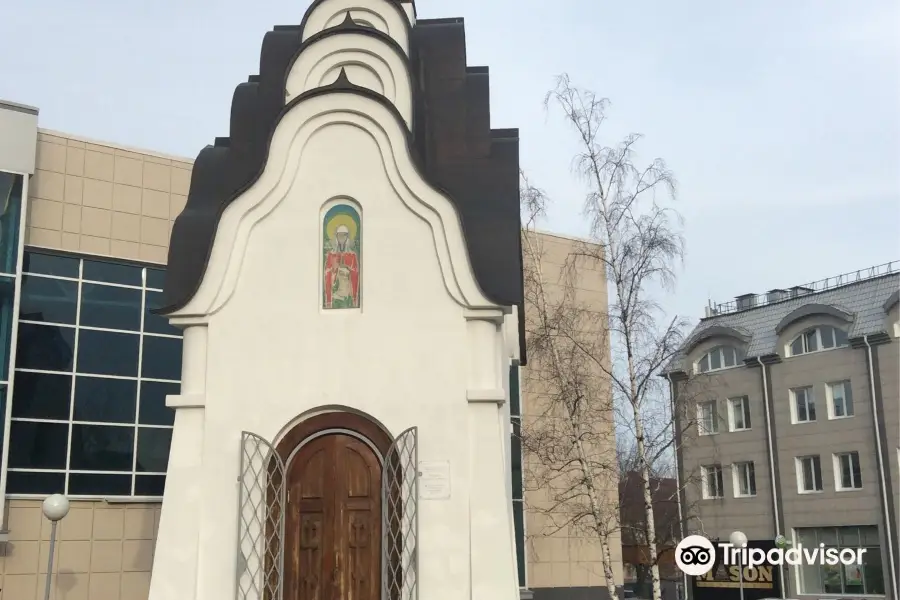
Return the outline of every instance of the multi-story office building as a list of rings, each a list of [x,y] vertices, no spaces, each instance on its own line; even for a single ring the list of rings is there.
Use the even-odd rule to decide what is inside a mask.
[[[743,531],[752,542],[769,548],[778,534],[805,547],[866,548],[862,568],[821,565],[754,573],[749,592],[778,597],[782,584],[787,597],[813,595],[817,598],[898,598],[898,451],[900,434],[900,318],[898,262],[791,288],[738,296],[734,302],[711,306],[684,346],[684,353],[669,373],[679,406],[678,459],[680,480],[685,483],[683,508],[691,524],[690,529],[724,541],[736,530]],[[693,583],[695,598],[725,598],[737,593],[738,581],[728,573],[714,573]]]
[[[143,600],[147,599],[175,412],[164,404],[167,395],[179,393],[182,333],[149,310],[160,305],[171,229],[188,196],[193,161],[37,129],[38,109],[4,103],[0,107],[0,182],[3,303],[0,332],[4,426],[0,492],[6,500],[0,545],[0,597],[12,600],[43,599],[50,529],[41,512],[41,500],[51,493],[66,493],[73,503],[60,527],[52,584],[56,600]],[[597,547],[564,531],[544,537],[539,517],[527,514],[529,501],[521,483],[521,450],[512,442],[512,490],[520,581],[525,598],[575,600],[606,590]],[[519,367],[513,367],[511,409],[515,428],[530,404],[527,383],[518,398]],[[547,234],[548,265],[561,266],[572,240]],[[606,302],[603,274],[590,272],[581,287],[597,302]]]

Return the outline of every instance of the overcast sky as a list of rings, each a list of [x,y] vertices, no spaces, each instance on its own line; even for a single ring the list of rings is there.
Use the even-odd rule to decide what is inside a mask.
[[[900,258],[900,4],[894,0],[619,1],[577,0],[418,0],[419,18],[465,17],[469,64],[491,67],[492,126],[520,128],[522,163],[532,181],[552,194],[555,203],[543,228],[577,236],[585,233],[580,211],[584,191],[569,173],[576,140],[557,114],[544,112],[543,97],[560,72],[612,101],[608,133],[610,143],[630,132],[642,132],[641,159],[664,158],[680,180],[678,207],[686,219],[688,254],[676,294],[665,301],[670,310],[699,318],[708,298],[723,302],[738,294],[790,286]],[[309,2],[280,0],[34,0],[17,3],[0,18],[0,98],[40,107],[40,126],[96,139],[188,157],[227,132],[233,87],[257,71],[262,36],[276,24],[298,24]]]

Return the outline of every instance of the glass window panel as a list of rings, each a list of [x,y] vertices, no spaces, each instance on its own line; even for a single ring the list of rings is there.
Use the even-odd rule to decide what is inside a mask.
[[[143,351],[141,377],[157,379],[181,380],[182,347],[182,340],[178,338],[165,338],[146,335],[143,338]]]
[[[821,567],[823,589],[824,593],[831,594],[837,594],[842,593],[843,588],[842,579],[842,565],[837,565],[833,566],[829,565],[823,565]]]
[[[517,567],[519,586],[523,588],[526,584],[525,538],[524,523],[524,506],[522,501],[513,501],[513,507],[514,529],[515,534],[516,550]]]
[[[722,368],[721,357],[721,348],[717,348],[709,353],[710,361],[710,370],[716,370]]]
[[[811,548],[818,546],[818,541],[816,529],[810,528],[804,528],[800,529],[796,529],[797,539],[800,546],[805,546]]]
[[[82,326],[98,327],[134,331],[140,331],[141,322],[142,294],[141,290],[116,287],[89,283],[83,283],[82,288],[80,322]]]
[[[805,394],[801,393],[799,390],[796,395],[796,400],[797,420],[801,422],[809,420],[809,415],[807,411],[807,405],[805,399]]]
[[[803,354],[803,336],[799,336],[792,342],[791,347],[791,355],[798,355]]]
[[[64,375],[24,372],[16,372],[13,395],[12,416],[16,418],[34,418],[68,420],[70,415],[70,410],[72,375]]]
[[[18,246],[20,218],[22,202],[23,176],[6,172],[0,172],[0,271],[7,273],[15,273],[18,255]]]
[[[166,473],[172,434],[172,429],[164,428],[143,428],[139,428],[138,438],[136,470],[140,472],[153,472]]]
[[[142,267],[125,264],[104,261],[84,260],[82,278],[86,280],[130,285],[139,287],[143,285],[142,278]]]
[[[21,298],[19,315],[21,319],[35,321],[54,323],[75,324],[77,308],[78,288],[78,282],[25,275],[22,280]]]
[[[840,546],[843,548],[847,547],[852,548],[856,548],[860,547],[860,542],[859,529],[856,527],[840,527],[838,531],[840,542]]]
[[[518,365],[511,365],[509,370],[510,392],[510,413],[514,416],[521,414],[520,409],[519,369]]]
[[[523,476],[522,463],[521,428],[520,424],[514,421],[511,442],[511,457],[512,497],[515,499],[523,499]]]
[[[819,539],[819,543],[824,543],[826,547],[838,547],[838,538],[836,529],[832,527],[820,528],[818,532]]]
[[[730,347],[723,348],[724,358],[724,367],[731,367],[735,365],[735,354],[734,349]]]
[[[846,346],[848,343],[848,334],[844,331],[838,328],[834,328],[835,340],[837,346]]]
[[[880,547],[869,547],[863,557],[863,573],[865,589],[865,593],[870,594],[885,594],[885,576],[883,568],[883,561]]]
[[[14,311],[13,307],[14,303],[15,281],[10,277],[0,277],[0,379],[7,380],[9,376],[9,352],[11,347],[12,335],[12,328],[14,320]]]
[[[819,565],[809,565],[804,563],[800,568],[800,591],[805,594],[819,594],[824,593],[824,588],[822,582],[822,577]]]
[[[812,396],[811,392],[808,391],[806,395],[807,403],[808,421],[817,421],[815,401]]]
[[[880,544],[880,540],[878,528],[874,526],[862,526],[864,527],[859,527],[861,542],[864,546],[877,546]]]
[[[68,434],[68,424],[24,421],[12,421],[10,428],[10,438],[8,464],[9,468],[54,469],[65,469]]]
[[[16,471],[9,471],[7,481],[7,494],[31,494],[48,495],[65,492],[65,473]]]
[[[69,477],[68,494],[73,495],[124,496],[131,496],[131,474],[122,475],[114,474],[93,474],[71,473]]]
[[[820,335],[823,349],[829,349],[834,347],[834,328],[826,326],[821,328],[820,329]]]
[[[146,307],[144,319],[144,331],[150,333],[155,333],[173,335],[182,335],[181,330],[169,324],[168,318],[154,314],[150,311],[163,306],[163,294],[160,292],[147,291],[146,294]]]
[[[699,372],[705,372],[709,371],[709,354],[705,354],[701,359],[699,363]]]
[[[33,369],[71,372],[73,363],[75,328],[20,323],[18,329],[18,344],[16,356],[16,367]]]
[[[75,383],[74,421],[86,421],[120,423],[134,423],[135,417],[137,390],[137,380],[101,378],[96,377],[78,376]]]
[[[164,496],[165,476],[157,475],[137,475],[135,479],[135,485],[134,494],[137,496]]]
[[[850,454],[839,455],[839,462],[841,473],[841,488],[852,488],[852,467]]]
[[[813,464],[811,459],[801,459],[801,464],[803,480],[803,491],[813,491],[816,489],[814,475]]]
[[[94,425],[72,425],[72,435],[70,461],[69,469],[74,470],[101,471],[131,471],[133,467],[134,427],[125,427]]]
[[[852,395],[852,386],[850,381],[845,381],[841,387],[843,396],[843,402],[845,413],[848,417],[854,415],[854,411]]]
[[[81,329],[79,333],[79,346],[77,370],[81,373],[115,375],[133,377],[137,376],[140,337],[136,334],[106,332]]]
[[[146,268],[146,287],[160,290],[164,289],[165,277],[165,270]]]
[[[817,330],[809,330],[805,335],[806,341],[806,347],[808,352],[813,352],[818,350]]]
[[[64,277],[75,278],[79,278],[79,259],[71,257],[30,251],[26,251],[24,255],[23,271]]]
[[[175,409],[167,408],[166,403],[166,395],[177,395],[180,391],[180,384],[145,381],[142,381],[140,391],[139,423],[147,425],[174,425]]]

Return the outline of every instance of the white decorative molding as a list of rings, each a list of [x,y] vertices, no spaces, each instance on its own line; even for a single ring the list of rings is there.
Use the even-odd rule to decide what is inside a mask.
[[[206,404],[206,398],[205,394],[180,394],[176,395],[166,395],[166,406],[173,409],[184,408],[205,408]]]
[[[343,68],[351,82],[382,95],[397,107],[408,127],[412,127],[413,104],[412,99],[412,89],[405,56],[399,54],[397,49],[380,39],[358,33],[345,33],[327,37],[304,49],[293,64],[286,80],[286,98],[288,102],[307,91],[334,83]]]
[[[302,35],[304,41],[313,35],[324,30],[338,25],[344,21],[348,10],[353,20],[358,20],[388,35],[396,41],[408,55],[409,49],[409,35],[410,19],[409,14],[402,10],[398,11],[394,3],[389,0],[330,0],[317,5],[307,17]]]
[[[483,402],[502,404],[506,402],[506,391],[503,389],[469,389],[467,392],[467,400],[472,403]]]
[[[501,316],[504,309],[484,296],[475,278],[458,214],[452,202],[422,178],[409,151],[407,130],[386,107],[374,99],[350,92],[340,91],[309,98],[295,106],[282,118],[273,135],[268,160],[263,172],[253,185],[227,207],[220,220],[205,274],[196,294],[185,306],[171,315],[177,323],[185,317],[200,317],[201,321],[220,310],[234,293],[252,230],[288,196],[303,194],[296,188],[297,176],[308,142],[315,137],[325,135],[335,127],[351,127],[366,133],[378,148],[385,175],[395,194],[408,209],[428,224],[432,232],[435,250],[446,290],[452,299],[462,307],[472,309],[489,309]]]

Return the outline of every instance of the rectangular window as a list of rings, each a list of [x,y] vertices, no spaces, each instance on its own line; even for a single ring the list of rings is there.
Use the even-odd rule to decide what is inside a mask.
[[[797,388],[790,390],[792,401],[792,415],[794,423],[806,423],[816,421],[816,409],[812,386]]]
[[[798,457],[796,460],[796,466],[798,482],[798,493],[813,493],[823,491],[820,456],[812,456]]]
[[[829,417],[833,419],[851,417],[854,413],[851,384],[849,380],[828,384],[826,389],[829,403]]]
[[[861,565],[848,565],[808,564],[798,567],[799,590],[801,594],[827,595],[825,594],[864,596],[885,595],[884,567],[881,553],[878,528],[874,526],[861,526],[813,528],[799,528],[794,530],[795,542],[807,548],[819,548],[822,544],[826,549],[853,550],[865,549]]]
[[[182,333],[148,311],[158,303],[159,293],[144,283],[152,280],[159,286],[159,270],[132,263],[62,256],[42,250],[27,249],[24,257],[12,410],[10,459],[7,494],[24,495],[67,494],[75,498],[117,496],[161,496],[164,484],[175,411],[164,405],[167,394],[179,393]]]
[[[710,435],[718,433],[718,415],[715,400],[698,403],[698,428],[700,435]]]
[[[721,465],[714,465],[701,466],[701,480],[703,495],[703,499],[715,499],[724,497],[724,484],[723,471]]]
[[[756,495],[755,467],[753,461],[745,462],[735,463],[732,468],[734,480],[734,485],[735,497],[751,497]]]
[[[751,424],[749,398],[746,396],[740,396],[742,397],[730,398],[728,402],[730,429],[732,431],[741,431],[751,429]]]
[[[849,452],[845,453],[835,454],[835,468],[836,490],[851,490],[860,489],[864,486],[862,484],[859,453],[857,452]]]

